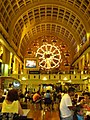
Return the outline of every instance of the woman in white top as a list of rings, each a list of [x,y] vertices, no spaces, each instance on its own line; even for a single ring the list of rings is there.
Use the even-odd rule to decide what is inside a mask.
[[[13,89],[9,91],[5,100],[3,101],[2,108],[1,112],[4,113],[16,113],[22,115],[23,115],[23,111],[20,104],[18,99],[19,99],[18,95],[18,91],[15,89]]]

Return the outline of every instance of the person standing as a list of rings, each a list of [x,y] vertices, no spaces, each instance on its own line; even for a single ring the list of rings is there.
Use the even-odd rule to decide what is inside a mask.
[[[74,109],[74,105],[73,107],[71,97],[74,96],[75,88],[71,87],[68,89],[68,92],[64,94],[61,100],[60,105],[60,116],[61,120],[73,120],[73,114],[72,110]]]
[[[47,90],[45,94],[44,93],[45,104],[49,106],[49,108],[51,103],[52,107],[52,110],[54,110],[54,106],[53,108],[54,105],[53,96],[50,91],[51,90]]]
[[[39,89],[33,96],[33,102],[35,103],[39,103],[41,111],[43,109],[42,106],[42,98],[40,94],[40,93]]]

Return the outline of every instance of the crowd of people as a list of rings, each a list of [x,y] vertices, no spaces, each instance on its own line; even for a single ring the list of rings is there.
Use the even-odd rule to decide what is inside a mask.
[[[90,113],[90,94],[89,92],[85,92],[80,96],[76,93],[75,95],[75,88],[71,87],[70,87],[67,92],[67,93],[64,94],[60,102],[60,109],[59,107],[60,113],[59,111],[60,115],[60,120],[90,120],[90,115],[89,117]]]
[[[69,87],[67,91],[64,92],[60,91],[57,93],[49,91],[51,90],[46,90],[46,92],[40,92],[40,90],[37,91],[33,93],[30,93],[30,91],[25,91],[25,93],[24,94],[18,90],[16,89],[10,89],[8,92],[8,93],[3,101],[2,105],[2,109],[1,112],[4,113],[16,113],[20,115],[21,116],[23,116],[23,110],[21,106],[20,100],[24,98],[24,102],[32,102],[32,104],[37,104],[37,102],[40,106],[40,110],[44,109],[43,108],[43,104],[47,105],[47,106],[50,110],[50,105],[52,106],[52,110],[54,110],[54,105],[56,102],[58,98],[58,100],[57,104],[58,104],[60,120],[90,120],[90,112],[87,111],[90,111],[90,94],[89,92],[85,92],[80,95],[78,93],[74,93],[76,92],[74,87]]]

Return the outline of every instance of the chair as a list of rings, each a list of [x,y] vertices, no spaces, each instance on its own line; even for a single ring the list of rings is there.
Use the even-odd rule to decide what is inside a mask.
[[[23,109],[27,109],[27,103],[25,102],[20,102],[21,106]]]

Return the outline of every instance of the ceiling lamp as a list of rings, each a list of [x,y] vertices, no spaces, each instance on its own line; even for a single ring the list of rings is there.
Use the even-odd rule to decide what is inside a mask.
[[[68,51],[64,53],[65,57],[69,57],[70,55],[70,53]]]
[[[27,52],[29,55],[32,54],[32,51],[29,47]]]
[[[28,54],[32,54],[32,51],[28,51]]]
[[[46,41],[48,41],[46,36],[43,36],[42,39],[42,41],[44,44],[48,42]]]
[[[71,65],[70,64],[67,59],[64,63],[64,67],[65,66],[67,67]]]
[[[33,45],[33,46],[38,48],[39,44],[38,42],[34,42]]]
[[[41,68],[48,69],[46,70],[54,68],[59,67],[61,60],[60,62],[61,58],[61,54],[60,51],[56,46],[49,44],[45,44],[43,45],[37,50],[36,57],[38,57],[40,62],[39,61],[39,65]]]
[[[55,44],[57,41],[58,40],[54,37],[53,36],[51,41]]]
[[[64,67],[65,66],[67,67],[71,65],[68,63],[64,63]]]
[[[66,45],[64,45],[63,43],[60,45],[61,49],[65,49]]]

